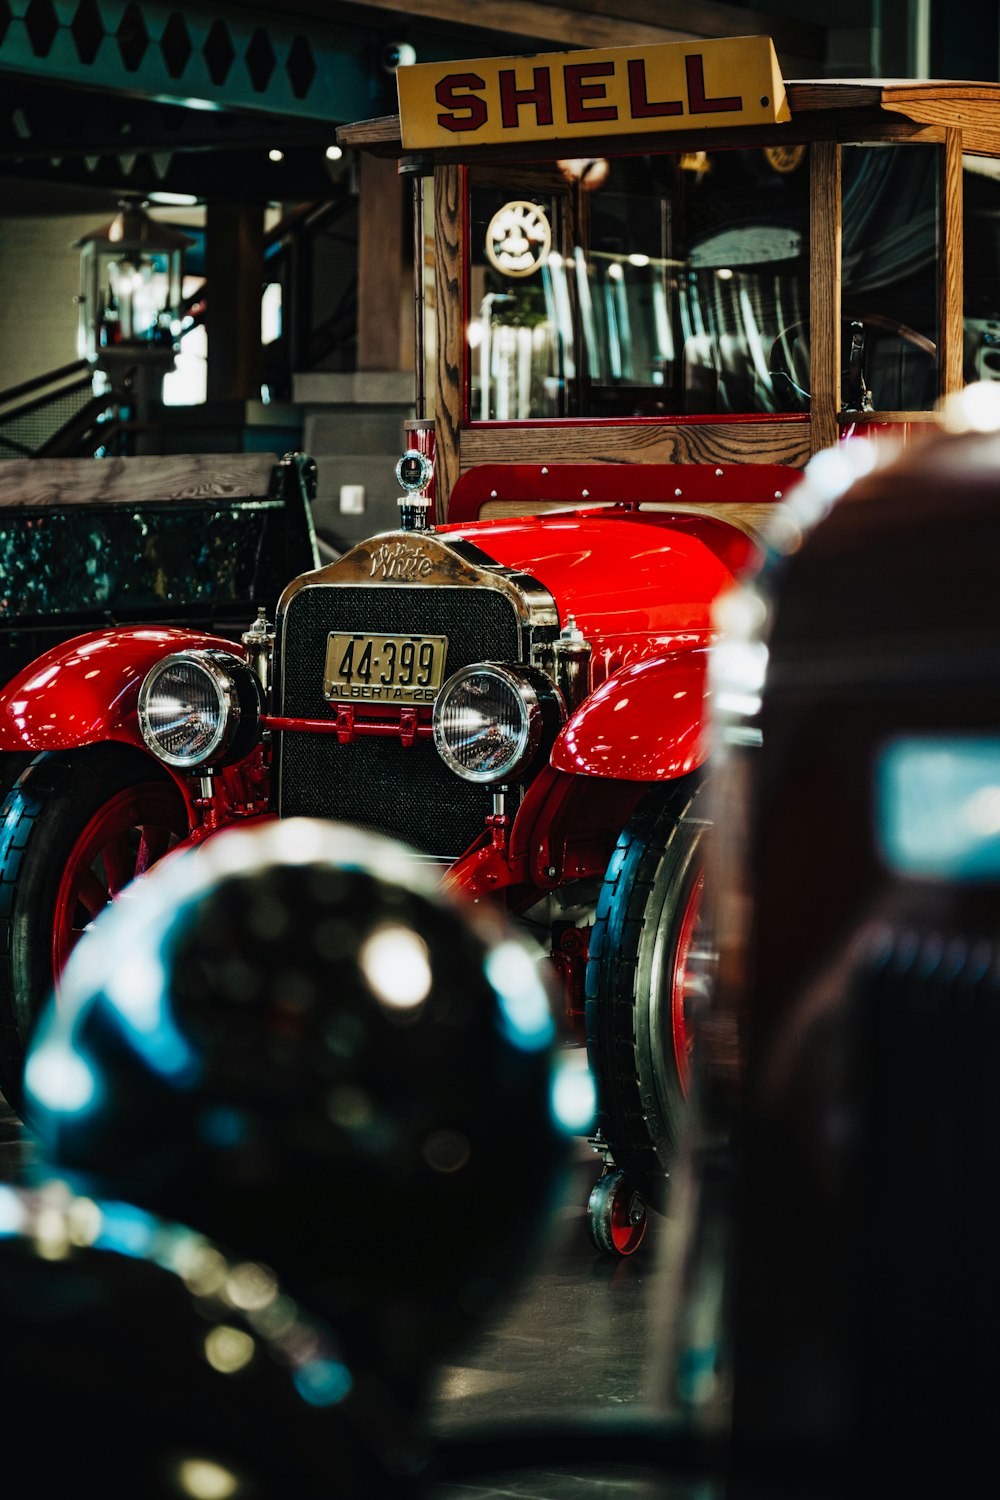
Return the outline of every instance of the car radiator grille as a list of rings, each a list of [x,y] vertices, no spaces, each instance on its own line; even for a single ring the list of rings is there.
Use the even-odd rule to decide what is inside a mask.
[[[317,816],[341,820],[402,839],[421,852],[452,861],[478,836],[492,807],[492,790],[463,781],[445,767],[431,739],[419,739],[406,749],[398,738],[360,737],[345,747],[331,734],[285,733],[280,737],[279,804],[281,816]],[[304,588],[291,602],[284,618],[280,648],[282,662],[281,715],[333,720],[337,712],[323,697],[323,672],[328,634],[332,631],[444,634],[448,640],[446,677],[464,665],[483,660],[520,660],[520,624],[511,601],[498,591],[486,588],[412,587],[358,587],[348,585]],[[370,706],[360,703],[356,710],[363,716]]]

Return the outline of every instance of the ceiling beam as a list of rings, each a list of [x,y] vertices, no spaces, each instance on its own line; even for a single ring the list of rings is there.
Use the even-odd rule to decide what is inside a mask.
[[[349,11],[379,12],[397,18],[402,28],[410,18],[576,48],[655,43],[752,34],[771,35],[779,54],[808,64],[813,70],[826,54],[826,31],[822,26],[768,13],[704,0],[584,0],[556,4],[556,0],[479,0],[471,9],[467,0],[406,0],[405,7],[397,0],[365,0],[364,6],[325,5],[326,17],[346,18]],[[291,9],[298,9],[304,0],[292,0]]]

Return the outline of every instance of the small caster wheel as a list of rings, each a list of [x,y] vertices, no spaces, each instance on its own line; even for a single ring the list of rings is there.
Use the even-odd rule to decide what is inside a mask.
[[[626,1257],[635,1253],[643,1241],[647,1225],[647,1206],[620,1169],[612,1169],[605,1172],[595,1184],[589,1196],[587,1213],[590,1236],[596,1248],[606,1254],[617,1257]]]

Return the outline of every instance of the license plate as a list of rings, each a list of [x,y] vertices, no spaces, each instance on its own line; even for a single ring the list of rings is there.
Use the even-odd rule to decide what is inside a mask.
[[[324,695],[330,702],[353,701],[371,701],[387,703],[433,703],[442,683],[448,644],[445,636],[411,635],[379,635],[363,633],[331,633],[328,638],[324,676]]]

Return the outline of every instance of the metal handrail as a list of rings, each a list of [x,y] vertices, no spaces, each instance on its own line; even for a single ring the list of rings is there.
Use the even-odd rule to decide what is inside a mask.
[[[76,390],[82,390],[90,385],[91,377],[88,371],[77,380],[69,381],[55,390],[49,391],[37,398],[0,414],[0,425],[29,415],[53,401],[62,397]],[[48,381],[39,376],[34,383],[35,389],[52,382],[51,375]]]
[[[86,360],[79,359],[54,370],[20,383],[0,392],[0,406],[65,379],[72,375],[86,372],[89,368]]]

